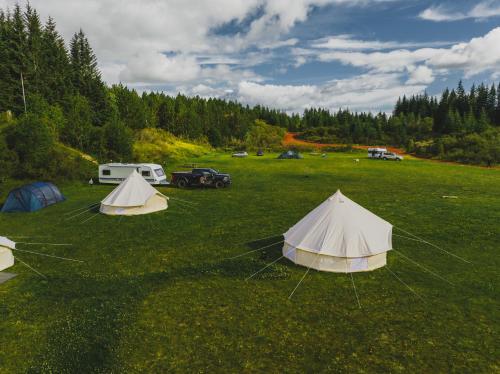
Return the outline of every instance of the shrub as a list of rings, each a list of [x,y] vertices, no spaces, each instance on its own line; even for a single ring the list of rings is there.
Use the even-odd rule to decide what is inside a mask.
[[[280,147],[284,136],[286,132],[283,128],[276,126],[272,126],[261,120],[255,120],[254,124],[250,128],[246,135],[245,140],[245,145],[250,149],[260,149],[258,148],[270,149]]]
[[[18,122],[7,129],[6,138],[9,149],[15,152],[19,161],[19,167],[15,170],[14,174],[21,174],[21,176],[36,176],[43,174],[44,170],[52,157],[55,140],[53,131],[44,123],[39,121],[39,118],[33,114],[26,114],[21,117]]]
[[[161,129],[156,129],[148,128],[140,131],[135,136],[136,140],[133,146],[133,159],[138,162],[150,162],[163,163],[169,160],[181,160],[193,157],[197,157],[209,153],[212,149],[205,138],[198,141],[185,141]]]

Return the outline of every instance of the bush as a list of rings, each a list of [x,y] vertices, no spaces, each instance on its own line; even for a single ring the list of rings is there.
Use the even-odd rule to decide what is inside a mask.
[[[133,139],[131,130],[124,125],[117,117],[115,117],[107,123],[103,128],[103,150],[105,159],[120,160],[130,160],[132,156]]]
[[[247,133],[245,139],[245,144],[248,149],[275,149],[281,146],[284,137],[286,132],[282,127],[272,126],[261,120],[255,120],[254,124],[250,128]]]
[[[34,114],[26,114],[21,117],[16,124],[9,126],[6,133],[6,137],[8,148],[16,153],[19,161],[19,165],[14,172],[14,174],[21,174],[21,176],[35,177],[44,173],[44,170],[52,159],[55,140],[53,131]]]
[[[202,139],[196,142],[190,141],[185,141],[161,129],[156,129],[148,128],[140,131],[136,134],[136,140],[133,146],[133,159],[138,162],[150,162],[163,163],[169,160],[181,160],[193,157],[197,157],[209,153],[212,149],[206,140]]]
[[[19,161],[16,153],[9,148],[3,134],[0,133],[0,171],[1,169],[0,178],[0,182],[5,178],[10,177],[13,173],[18,167]]]
[[[475,133],[457,136],[449,135],[432,140],[424,141],[415,143],[415,153],[417,156],[430,157],[436,157],[440,159],[466,163],[492,165],[500,163],[500,128],[490,128],[481,134]]]

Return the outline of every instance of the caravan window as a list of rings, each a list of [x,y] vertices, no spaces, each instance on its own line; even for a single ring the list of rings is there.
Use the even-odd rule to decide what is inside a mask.
[[[106,176],[110,176],[111,174],[111,170],[107,169],[103,169],[102,171],[102,175]]]
[[[149,177],[151,176],[151,172],[148,170],[143,170],[141,173],[142,176],[145,177]]]
[[[155,174],[156,172],[157,176],[161,177],[165,175],[164,171],[162,170],[164,169],[158,168],[160,169],[155,169]]]

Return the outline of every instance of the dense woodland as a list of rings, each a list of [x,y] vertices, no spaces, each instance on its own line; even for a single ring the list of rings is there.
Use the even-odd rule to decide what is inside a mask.
[[[478,86],[473,85],[469,93],[465,92],[461,81],[456,89],[446,89],[439,99],[426,94],[401,98],[397,101],[393,114],[389,117],[382,113],[375,115],[364,113],[352,113],[345,109],[333,114],[325,110],[319,109],[306,110],[301,122],[302,138],[325,143],[346,143],[389,145],[399,146],[418,155],[435,157],[463,162],[492,164],[500,161],[500,83],[497,89],[493,83],[490,88],[482,83]]]
[[[398,99],[392,117],[385,114],[355,113],[345,110],[333,113],[323,109],[307,109],[302,116],[260,106],[251,107],[232,101],[178,95],[173,97],[160,93],[138,93],[122,85],[106,86],[101,77],[95,54],[82,30],[75,33],[68,46],[58,32],[54,20],[50,18],[43,24],[35,9],[28,5],[23,9],[19,5],[9,10],[0,10],[0,168],[3,176],[73,175],[83,165],[79,151],[88,154],[100,161],[134,159],[133,144],[141,130],[152,128],[186,139],[217,147],[271,146],[281,132],[274,130],[266,124],[293,131],[301,131],[306,139],[348,143],[381,144],[403,146],[419,154],[476,163],[495,163],[499,161],[500,87],[479,85],[467,94],[460,83],[456,90],[446,90],[439,99],[425,95]],[[22,99],[24,89],[26,102]]]

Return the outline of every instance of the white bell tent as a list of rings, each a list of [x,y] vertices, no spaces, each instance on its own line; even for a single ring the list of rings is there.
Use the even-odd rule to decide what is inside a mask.
[[[300,265],[322,271],[350,273],[354,272],[369,271],[382,267],[386,264],[386,252],[392,249],[392,225],[356,203],[345,196],[338,190],[337,192],[308,214],[284,234],[283,256]]]
[[[153,187],[135,170],[130,175],[107,196],[101,203],[100,212],[109,215],[135,215],[146,214],[167,209],[168,205],[168,197],[162,194]]]
[[[14,257],[12,252],[15,248],[16,243],[3,236],[0,236],[0,271],[4,270],[14,265]]]

